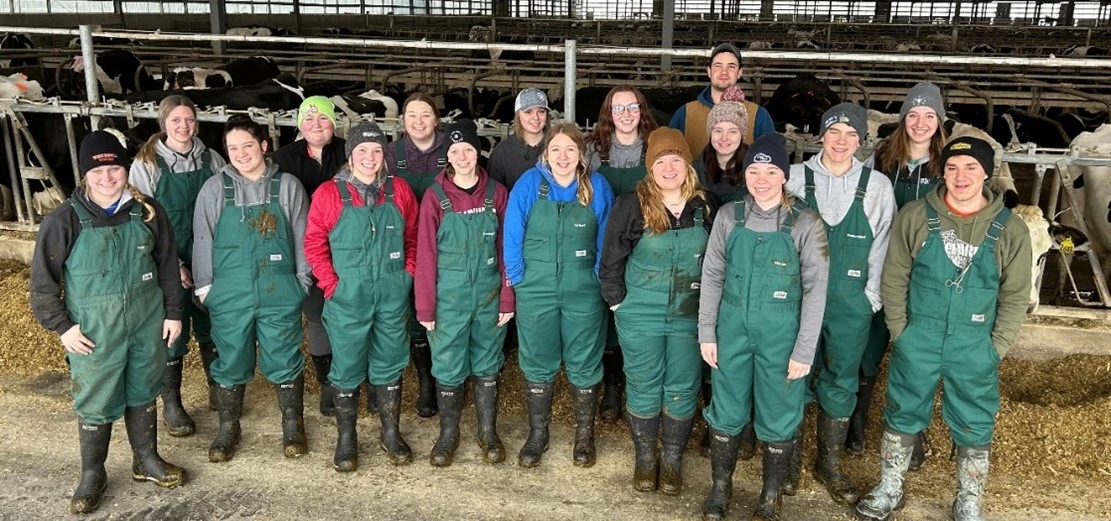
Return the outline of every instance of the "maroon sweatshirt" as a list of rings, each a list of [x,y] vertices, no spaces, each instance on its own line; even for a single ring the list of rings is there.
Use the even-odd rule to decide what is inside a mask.
[[[436,320],[438,259],[437,236],[443,217],[443,210],[434,191],[429,188],[421,201],[418,227],[416,276],[415,281],[415,303],[418,321],[425,322]],[[491,180],[485,171],[479,168],[478,181],[471,195],[454,184],[443,171],[434,180],[442,187],[456,213],[483,212],[487,183],[494,182],[494,209],[499,223],[496,244],[499,269],[502,279],[499,312],[508,313],[515,311],[515,297],[512,289],[505,279],[505,269],[502,257],[502,231],[508,196],[507,191],[501,183]]]

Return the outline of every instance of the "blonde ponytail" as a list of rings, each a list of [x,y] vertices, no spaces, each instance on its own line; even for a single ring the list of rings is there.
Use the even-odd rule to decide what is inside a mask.
[[[165,131],[160,131],[149,138],[141,148],[135,158],[136,161],[144,164],[150,167],[157,167],[157,143],[166,137]]]
[[[128,190],[136,201],[143,206],[144,210],[146,210],[147,216],[142,220],[145,222],[151,222],[155,216],[155,208],[147,201],[146,196],[141,193],[136,187],[128,183],[126,186]]]

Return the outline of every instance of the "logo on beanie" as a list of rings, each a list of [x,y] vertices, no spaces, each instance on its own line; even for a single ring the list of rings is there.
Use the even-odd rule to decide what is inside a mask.
[[[461,131],[456,130],[450,133],[450,138],[453,143],[458,143],[463,141],[463,136]]]
[[[753,159],[754,163],[772,163],[773,161],[771,156],[765,153],[756,153]]]
[[[311,114],[319,112],[319,111],[318,107],[314,105],[310,105],[305,110],[306,114]]]
[[[916,97],[911,103],[915,106],[920,106],[925,105],[927,104],[927,100],[923,97]]]
[[[108,152],[103,153],[99,153],[92,156],[93,160],[100,163],[109,163],[117,161],[118,157],[117,153]]]
[[[952,144],[949,148],[949,150],[969,150],[973,147],[971,144],[963,142]]]
[[[362,137],[369,139],[380,139],[383,135],[378,132],[374,131],[370,130],[372,131],[366,131],[362,133]]]
[[[843,123],[851,125],[851,120],[847,114],[842,113],[837,115],[832,116],[826,119],[823,125],[826,129],[837,123]]]

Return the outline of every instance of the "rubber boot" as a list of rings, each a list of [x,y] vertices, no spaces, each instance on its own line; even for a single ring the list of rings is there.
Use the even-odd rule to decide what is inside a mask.
[[[282,415],[283,447],[283,453],[286,458],[297,458],[307,453],[307,441],[304,428],[303,410],[304,384],[303,376],[298,376],[295,380],[279,384],[276,389],[278,405]]]
[[[797,431],[795,437],[792,441],[793,448],[791,452],[791,457],[783,484],[781,487],[781,493],[785,496],[795,496],[800,485],[801,465],[801,460],[802,452],[800,440],[801,434]]]
[[[757,449],[757,444],[753,422],[749,421],[743,428],[740,434],[740,442],[738,459],[745,461],[749,461],[755,457]]]
[[[420,417],[431,417],[437,414],[437,386],[431,372],[432,362],[430,346],[426,339],[415,339],[411,344],[411,354],[419,381],[419,393],[417,407],[417,412]]]
[[[856,406],[851,417],[845,444],[845,448],[848,453],[854,455],[860,455],[865,451],[866,431],[872,394],[875,386],[875,378],[860,377]]]
[[[377,416],[379,413],[379,407],[377,402],[377,398],[375,394],[372,386],[368,382],[366,383],[367,393],[366,412],[372,416]]]
[[[316,378],[320,388],[320,399],[319,410],[322,416],[330,417],[335,415],[334,395],[335,389],[331,384],[328,378],[332,361],[332,355],[313,355],[312,358],[316,374]]]
[[[981,501],[989,473],[990,453],[990,445],[975,447],[958,447],[956,478],[957,490],[952,512],[954,521],[983,521],[981,510]]]
[[[161,397],[163,404],[163,419],[167,426],[168,433],[175,437],[186,437],[195,433],[196,427],[193,420],[185,410],[181,400],[181,391],[183,363],[183,358],[175,358],[167,362],[164,374],[164,384],[161,393]]]
[[[529,435],[519,452],[518,465],[527,469],[534,467],[540,463],[543,453],[547,451],[549,442],[549,428],[553,397],[554,383],[542,383],[526,382],[526,397],[528,405],[529,421]]]
[[[206,377],[208,388],[208,406],[210,410],[216,410],[217,406],[216,390],[217,385],[211,375],[211,365],[218,357],[216,347],[214,343],[199,343],[199,352]]]
[[[885,429],[881,442],[880,452],[881,462],[880,482],[866,495],[857,502],[856,509],[859,517],[867,520],[882,521],[888,520],[894,512],[902,508],[905,504],[904,483],[916,436],[909,436],[891,432]]]
[[[336,422],[338,434],[333,462],[334,469],[338,472],[353,472],[357,470],[359,462],[358,449],[357,421],[358,415],[359,387],[349,390],[335,389],[334,401]]]
[[[464,395],[463,386],[448,387],[436,384],[440,422],[440,431],[439,436],[430,454],[430,464],[436,467],[446,467],[452,464],[455,452],[458,447],[460,435],[459,430],[460,418]]]
[[[740,436],[731,436],[721,431],[710,429],[710,443],[712,478],[710,490],[703,504],[703,520],[722,520],[729,508],[732,496],[733,476],[736,467],[738,448],[740,441]]]
[[[476,408],[478,445],[483,452],[483,461],[489,464],[502,462],[505,458],[505,448],[497,433],[497,415],[500,375],[496,375],[474,378],[474,399]]]
[[[620,349],[614,347],[612,351],[607,351],[603,356],[603,380],[604,386],[599,413],[601,420],[609,424],[615,424],[621,416],[622,404],[622,393],[625,387],[625,377],[623,369],[623,359]]]
[[[844,445],[848,429],[849,418],[831,418],[824,411],[820,411],[818,418],[818,455],[815,468],[815,479],[824,484],[835,502],[841,505],[852,507],[858,499],[858,494],[852,484],[840,470],[838,464],[840,453]]]
[[[690,436],[693,424],[693,416],[684,420],[677,420],[666,414],[662,414],[662,419],[660,459],[658,488],[661,493],[668,495],[679,495],[682,490],[683,481],[682,476],[682,465],[683,453]]]
[[[217,409],[219,416],[219,430],[209,449],[209,461],[214,462],[223,462],[230,461],[233,457],[241,435],[240,421],[246,385],[239,385],[227,387],[217,384],[215,388],[217,401]]]
[[[764,442],[763,459],[763,486],[753,516],[753,521],[779,521],[782,507],[782,485],[785,480],[794,448],[794,442],[792,441],[773,443]]]
[[[151,481],[160,487],[171,488],[184,484],[186,477],[185,470],[163,460],[157,450],[157,407],[154,401],[140,407],[129,407],[125,409],[125,426],[133,453],[132,476],[135,481]]]
[[[657,488],[659,469],[659,456],[657,450],[658,434],[661,420],[659,414],[649,418],[639,418],[626,410],[626,418],[629,423],[635,451],[635,462],[633,478],[633,486],[635,490],[642,492],[654,492]]]
[[[386,453],[390,463],[396,466],[409,464],[412,460],[412,451],[400,433],[400,419],[402,388],[402,380],[400,379],[384,385],[377,385],[373,386],[379,406],[379,417],[381,425],[379,445]]]
[[[587,388],[580,388],[572,386],[572,393],[576,422],[575,439],[573,449],[573,464],[579,467],[588,468],[593,466],[596,461],[596,454],[594,441],[595,435],[595,421],[600,385]]]
[[[910,461],[909,468],[910,471],[917,471],[924,465],[927,454],[928,440],[926,432],[925,430],[918,433],[916,437],[913,450]],[[953,459],[951,454],[951,459]]]
[[[71,499],[70,506],[70,512],[75,514],[86,513],[91,513],[97,510],[107,486],[107,476],[104,464],[107,457],[113,424],[91,425],[78,420],[78,428],[82,471],[81,480]]]
[[[700,455],[707,458],[711,458],[711,429],[707,423],[699,444],[699,451]],[[700,390],[703,397],[703,409],[709,406],[712,395],[712,385],[709,379],[702,381]],[[705,424],[704,420],[701,422]]]

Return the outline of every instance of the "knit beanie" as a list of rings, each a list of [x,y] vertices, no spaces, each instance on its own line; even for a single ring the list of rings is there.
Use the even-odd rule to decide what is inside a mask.
[[[744,102],[744,96],[743,89],[735,85],[729,87],[723,92],[721,101],[714,105],[707,119],[707,134],[712,134],[713,127],[722,122],[734,123],[740,130],[742,137],[748,136],[748,124],[749,114]]]
[[[373,143],[377,143],[385,149],[387,142],[386,134],[382,130],[374,121],[360,121],[350,127],[346,135],[345,154],[350,158],[354,149],[360,144],[369,142]]]
[[[310,114],[316,113],[320,113],[326,116],[335,127],[336,121],[335,106],[331,100],[323,96],[310,96],[303,101],[299,107],[298,112],[298,126],[300,126],[305,118]]]
[[[128,169],[131,162],[127,151],[116,136],[106,131],[98,130],[89,134],[82,140],[78,156],[79,169],[83,177],[88,171],[100,166],[109,165],[118,165]]]
[[[667,127],[661,127],[651,132],[648,138],[645,158],[646,164],[650,169],[653,163],[662,156],[670,154],[676,154],[684,158],[688,163],[692,163],[692,155],[684,135],[678,130]]]
[[[778,133],[770,133],[762,136],[754,141],[749,147],[742,164],[742,172],[755,163],[774,165],[783,171],[785,178],[789,180],[790,170],[790,162],[786,147],[786,140],[784,136]]]
[[[935,84],[928,82],[922,82],[913,86],[908,93],[907,97],[901,105],[900,114],[900,119],[905,118],[910,109],[917,106],[925,106],[934,110],[940,121],[946,120],[946,114],[940,88]]]
[[[450,151],[451,147],[459,143],[465,143],[473,146],[477,153],[482,151],[481,140],[477,132],[477,128],[475,122],[470,119],[461,119],[450,124],[447,128],[445,134],[447,147],[443,150]]]
[[[943,147],[940,159],[943,169],[949,158],[959,156],[969,156],[978,161],[989,178],[992,175],[995,167],[995,150],[989,143],[981,139],[969,136],[961,136],[950,141]]]
[[[541,90],[533,88],[529,88],[521,91],[517,96],[515,100],[514,111],[518,112],[537,107],[549,108],[547,95]]]
[[[859,104],[848,102],[843,102],[828,109],[822,117],[822,122],[820,131],[817,137],[822,137],[829,128],[838,123],[843,123],[848,125],[854,129],[858,134],[862,145],[867,136],[867,124],[868,118],[866,109]]]

